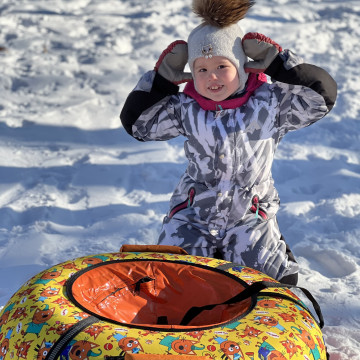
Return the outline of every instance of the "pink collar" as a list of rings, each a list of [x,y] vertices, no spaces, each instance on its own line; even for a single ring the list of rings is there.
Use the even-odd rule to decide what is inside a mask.
[[[203,110],[207,110],[216,111],[220,109],[233,109],[241,106],[245,104],[256,89],[262,85],[262,84],[268,82],[265,73],[255,74],[251,73],[249,76],[245,92],[238,97],[231,99],[222,101],[218,103],[212,100],[206,98],[200,95],[195,89],[193,81],[188,82],[185,87],[184,93],[192,98],[197,101]]]

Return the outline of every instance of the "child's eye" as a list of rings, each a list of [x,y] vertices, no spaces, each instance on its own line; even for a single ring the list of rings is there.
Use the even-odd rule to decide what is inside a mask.
[[[208,71],[204,68],[202,68],[197,71],[201,72],[205,72]]]
[[[227,67],[226,65],[220,65],[219,64],[218,69],[223,69]]]

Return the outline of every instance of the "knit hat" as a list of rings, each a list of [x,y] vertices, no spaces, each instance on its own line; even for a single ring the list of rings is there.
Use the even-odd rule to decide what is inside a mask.
[[[193,12],[203,19],[203,23],[194,29],[190,34],[188,38],[188,63],[191,71],[193,74],[194,63],[196,59],[201,57],[210,58],[214,56],[223,56],[230,60],[234,65],[237,68],[240,82],[240,86],[238,90],[242,90],[245,86],[248,76],[244,69],[244,64],[248,61],[242,47],[242,41],[243,33],[237,22],[244,18],[247,12],[254,3],[254,1],[248,0],[193,0]]]

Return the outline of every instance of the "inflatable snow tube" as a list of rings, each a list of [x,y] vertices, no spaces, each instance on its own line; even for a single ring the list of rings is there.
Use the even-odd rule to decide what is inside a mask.
[[[255,270],[220,260],[189,255],[182,249],[175,247],[145,246],[133,246],[127,245],[119,252],[84,257],[59,264],[33,277],[15,293],[0,313],[0,360],[24,359],[63,360],[91,360],[106,359],[111,360],[172,359],[267,360],[317,360],[326,359],[326,351],[321,332],[321,314],[310,294],[306,294],[314,303],[318,317],[314,318],[302,301],[289,288]]]

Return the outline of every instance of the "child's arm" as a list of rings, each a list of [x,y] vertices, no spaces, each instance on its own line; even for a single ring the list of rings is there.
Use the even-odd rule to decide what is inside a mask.
[[[254,60],[245,64],[245,71],[248,72],[258,73],[263,72],[268,75],[271,76],[272,80],[291,85],[298,85],[311,89],[321,96],[317,102],[314,96],[308,96],[307,91],[293,91],[300,97],[307,98],[308,105],[311,107],[311,100],[314,99],[313,106],[320,109],[319,102],[322,98],[325,106],[323,111],[316,111],[317,115],[311,119],[310,115],[303,125],[308,125],[322,117],[333,108],[337,93],[337,85],[333,78],[323,69],[313,65],[304,63],[299,57],[287,50],[283,51],[281,47],[276,43],[262,34],[256,33],[247,33],[243,39],[243,45],[245,54]],[[307,114],[312,114],[310,109]]]
[[[192,79],[191,74],[183,72],[187,61],[187,45],[185,41],[178,40],[169,45],[166,50],[164,50],[155,66],[154,71],[146,73],[140,80],[137,86],[129,95],[125,103],[120,115],[123,126],[128,133],[139,140],[144,140],[137,134],[133,134],[133,126],[143,113],[151,109],[155,104],[160,106],[163,99],[165,105],[169,96],[177,94],[179,90],[178,85]],[[164,134],[164,139],[178,135],[180,132],[170,130],[172,123],[160,127],[169,131],[169,134]],[[161,117],[157,111],[156,116],[166,122],[167,115]],[[155,114],[150,115],[155,121]],[[146,117],[150,120],[150,116]]]

